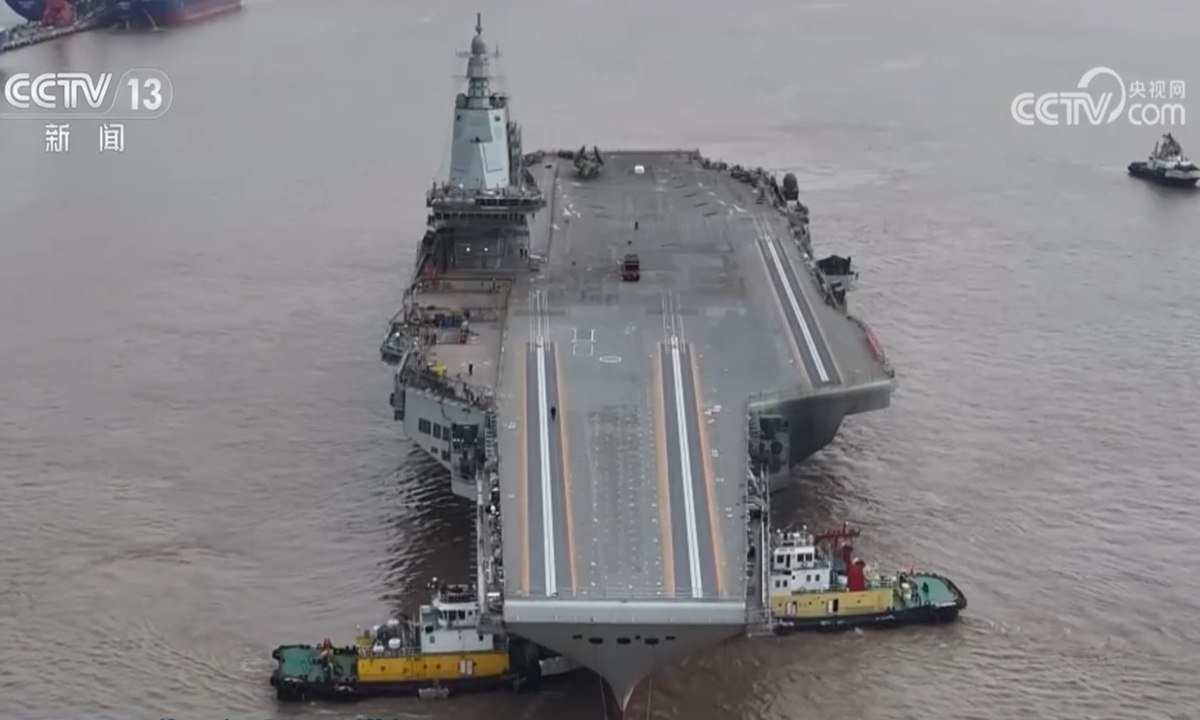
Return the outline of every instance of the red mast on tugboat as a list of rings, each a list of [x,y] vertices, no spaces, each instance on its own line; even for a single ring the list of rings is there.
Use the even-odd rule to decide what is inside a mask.
[[[847,522],[843,522],[842,528],[821,530],[814,533],[814,544],[822,548],[831,557],[840,557],[846,576],[847,591],[856,592],[864,590],[866,586],[864,561],[853,559],[853,546],[848,540],[861,536],[860,528],[850,526]]]

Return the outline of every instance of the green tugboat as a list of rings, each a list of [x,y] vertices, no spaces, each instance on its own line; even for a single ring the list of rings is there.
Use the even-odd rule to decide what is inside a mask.
[[[782,634],[809,629],[839,629],[864,626],[893,627],[914,624],[931,624],[954,621],[967,605],[966,597],[952,581],[936,573],[901,572],[894,575],[879,575],[868,572],[863,561],[854,557],[850,539],[861,535],[860,529],[844,524],[842,528],[811,533],[805,528],[799,531],[777,532],[772,540],[767,576],[769,601],[775,632]]]

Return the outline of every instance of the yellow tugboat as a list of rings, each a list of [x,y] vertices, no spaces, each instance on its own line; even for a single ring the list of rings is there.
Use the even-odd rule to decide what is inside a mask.
[[[768,598],[776,632],[783,633],[807,629],[836,629],[870,625],[889,627],[911,624],[931,624],[954,620],[967,604],[965,596],[951,580],[934,573],[901,572],[891,576],[868,573],[863,561],[853,557],[853,548],[849,540],[860,535],[860,530],[844,524],[842,528],[811,533],[805,528],[799,531],[777,532],[772,541],[768,585]]]
[[[482,691],[509,688],[516,692],[544,676],[559,674],[574,669],[565,659],[551,656],[535,645],[479,630],[479,604],[474,589],[464,585],[435,585],[431,604],[422,605],[416,618],[393,619],[360,634],[354,646],[336,647],[327,638],[321,645],[283,645],[271,654],[278,664],[270,679],[280,701],[300,701],[320,699],[354,699],[385,695],[412,695],[446,697],[452,692]]]

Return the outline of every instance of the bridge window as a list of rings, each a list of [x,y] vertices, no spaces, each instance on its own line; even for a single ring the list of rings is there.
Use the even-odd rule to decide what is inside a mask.
[[[431,434],[432,425],[429,420],[423,419],[418,419],[418,428],[419,432],[426,434]]]
[[[437,440],[442,438],[442,425],[434,425],[432,429],[433,429],[433,435]]]
[[[580,634],[576,634],[572,636],[572,639],[577,640],[582,640],[583,636]]]
[[[604,640],[598,637],[592,637],[587,641],[591,644],[595,645],[599,645],[603,644]]]
[[[664,638],[668,641],[675,641],[676,637],[672,635],[668,635]]]
[[[627,645],[631,643],[630,638],[624,637],[620,637],[615,640],[620,645]]]
[[[648,638],[644,641],[647,646],[654,646],[660,643],[659,639],[655,638]]]

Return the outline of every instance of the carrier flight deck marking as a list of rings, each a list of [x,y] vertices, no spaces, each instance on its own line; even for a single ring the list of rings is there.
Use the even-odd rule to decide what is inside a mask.
[[[709,513],[712,540],[716,567],[717,589],[723,595],[725,590],[724,575],[724,544],[720,531],[720,521],[717,513],[718,501],[716,493],[716,476],[713,469],[712,454],[706,424],[701,410],[704,406],[699,381],[700,376],[695,353],[689,353],[691,361],[690,367],[695,408],[693,416],[695,422],[694,429],[699,442],[697,451],[702,459]]]
[[[577,593],[578,575],[576,571],[576,548],[571,499],[571,480],[570,464],[567,460],[570,456],[567,427],[568,410],[565,404],[565,395],[562,391],[562,382],[557,353],[552,353],[554,382],[553,387],[555,397],[552,406],[557,406],[558,415],[561,420],[551,434],[559,438],[559,448],[558,457],[562,485],[559,489],[562,499],[562,515],[566,520],[566,529],[567,545],[565,549],[568,560],[567,567],[569,571],[571,591],[573,596]],[[594,338],[594,329],[591,334]]]
[[[654,393],[653,412],[657,478],[658,478],[658,503],[660,518],[660,530],[663,547],[664,593],[669,597],[676,593],[671,515],[670,486],[669,474],[670,468],[667,453],[667,441],[665,421],[665,388],[663,380],[663,361],[661,353],[661,346],[656,346],[653,356],[653,375]]]
[[[712,519],[708,489],[708,464],[703,457],[691,346],[684,342],[682,321],[679,315],[677,299],[670,293],[663,293],[664,340],[657,349],[662,380],[665,427],[667,446],[672,558],[677,588],[697,600],[718,592],[715,547],[718,543]]]
[[[530,293],[531,316],[530,339],[526,346],[526,454],[530,461],[525,478],[527,497],[529,572],[533,579],[527,590],[549,597],[557,596],[563,586],[575,590],[567,496],[562,425],[565,420],[560,411],[560,392],[556,346],[551,340],[546,297],[540,290]]]
[[[816,322],[801,284],[797,280],[784,250],[778,247],[778,241],[772,236],[763,220],[756,216],[755,221],[757,227],[760,248],[778,297],[784,306],[784,316],[802,357],[809,377],[814,386],[840,383],[840,377],[826,343]]]
[[[522,407],[521,416],[520,466],[519,499],[520,546],[521,564],[520,568],[522,593],[528,594],[530,590],[530,572],[531,568],[530,557],[530,525],[532,521],[529,485],[532,476],[529,463],[534,424],[530,422],[530,405],[528,375],[529,358],[527,353],[525,359],[526,372],[523,377]]]

